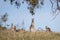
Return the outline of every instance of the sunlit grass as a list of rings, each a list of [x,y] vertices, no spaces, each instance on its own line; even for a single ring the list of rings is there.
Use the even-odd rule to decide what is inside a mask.
[[[22,32],[14,32],[16,31],[13,32],[5,30],[4,31],[0,30],[0,40],[60,40],[60,33],[54,33],[42,32],[24,32],[26,33]]]

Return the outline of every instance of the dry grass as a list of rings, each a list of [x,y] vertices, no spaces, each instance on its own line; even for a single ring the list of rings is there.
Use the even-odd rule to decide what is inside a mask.
[[[22,33],[24,32],[14,32],[16,31],[13,32],[5,30],[3,31],[4,30],[0,30],[0,40],[60,40],[60,33],[54,33],[42,32],[33,32],[35,33],[28,32]]]

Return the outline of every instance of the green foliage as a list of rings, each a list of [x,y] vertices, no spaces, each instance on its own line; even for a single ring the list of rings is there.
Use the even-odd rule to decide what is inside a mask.
[[[47,1],[47,0],[24,0],[21,2],[21,0],[9,0],[10,1],[10,3],[12,6],[14,4],[17,6],[18,9],[20,7],[21,4],[24,4],[24,2],[27,2],[28,6],[27,8],[29,7],[29,10],[31,14],[34,15],[36,13],[34,12],[35,8],[39,8],[39,5],[40,7],[43,6],[45,4],[44,1]],[[59,6],[60,5],[60,0],[49,0],[52,5],[51,7],[52,7],[52,16],[53,14],[56,14],[54,15],[55,17],[53,19],[55,19],[57,15],[59,15],[60,12],[60,6]],[[6,2],[7,0],[4,0]],[[59,12],[57,12],[58,10]],[[57,4],[55,5],[55,4]],[[31,9],[31,8],[33,8]],[[49,4],[50,5],[50,4]],[[55,8],[54,8],[55,7]],[[57,13],[56,12],[57,12]]]
[[[34,15],[35,13],[34,12],[35,6],[36,8],[39,3],[39,0],[29,0],[27,1],[30,7],[30,9],[29,9],[31,14]],[[45,1],[41,0],[40,4],[43,5],[43,2]]]
[[[5,0],[4,0],[5,2],[7,1]]]
[[[5,22],[7,21],[8,14],[6,12],[1,18],[2,21]]]
[[[27,2],[29,8],[30,6],[33,10],[31,10],[29,9],[29,10],[32,15],[36,14],[34,12],[35,7],[40,8],[36,6],[41,6],[45,4],[45,3],[43,2],[47,0],[23,0],[22,2],[18,2],[22,0],[9,0],[11,5],[14,4],[18,7],[16,8],[20,7],[21,4],[24,4],[24,2]],[[60,11],[60,5],[59,7],[60,0],[49,0],[51,4],[52,4],[52,9],[53,9],[54,9],[53,6],[54,7],[56,8],[55,9],[56,10],[52,10],[54,12],[52,13],[56,13],[58,9]],[[55,3],[57,4],[54,6],[54,2]],[[8,0],[3,0],[6,2]],[[56,15],[60,13],[60,12],[58,13]],[[56,7],[55,6],[58,6]]]
[[[8,18],[8,14],[6,13],[0,17],[0,26],[2,26],[5,21],[5,24]]]
[[[33,16],[35,14],[34,11],[34,9],[32,8],[30,8],[30,12]]]
[[[32,15],[36,14],[34,12],[35,7],[39,4],[39,0],[23,0],[22,3],[23,5],[25,1],[26,3],[27,1],[28,6],[30,9],[29,10]],[[22,0],[9,0],[11,5],[14,3],[17,7],[17,8],[20,7],[21,3],[22,2],[18,2]],[[39,6],[43,5],[44,1],[45,0],[40,0],[41,2],[40,3],[41,5]],[[3,0],[5,1],[7,0]],[[32,8],[32,9],[31,10],[31,8]]]
[[[32,5],[34,7],[38,4],[38,0],[29,0],[28,3],[29,1],[30,5]]]
[[[15,0],[10,0],[11,6]]]
[[[21,4],[17,1],[16,0],[15,4],[17,7],[17,9],[20,5]]]

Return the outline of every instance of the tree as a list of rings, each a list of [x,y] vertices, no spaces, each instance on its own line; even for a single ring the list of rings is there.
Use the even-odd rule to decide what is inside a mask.
[[[43,6],[45,4],[44,1],[47,1],[47,0],[9,0],[11,5],[15,4],[17,6],[18,9],[20,7],[20,5],[24,4],[24,2],[27,2],[28,6],[27,8],[29,9],[30,12],[33,16],[35,13],[34,13],[35,8],[39,8],[39,6]],[[60,6],[59,6],[60,0],[49,0],[52,6],[51,7],[52,9],[54,9],[53,7],[55,7],[55,10],[53,10],[53,12],[52,13],[55,14],[56,17],[59,14],[60,11]],[[5,3],[7,0],[4,0]],[[58,13],[55,12],[59,11]],[[53,5],[56,4],[55,6]],[[55,6],[56,6],[56,7]]]
[[[34,10],[36,6],[38,9],[39,4],[39,0],[23,0],[22,2],[18,2],[22,0],[9,0],[11,5],[13,5],[13,2],[17,7],[17,8],[22,4],[20,3],[24,4],[24,2],[27,2],[28,3],[28,7],[27,7],[30,11],[31,14],[34,15]],[[44,3],[43,4],[44,0],[40,0],[40,4],[43,5]],[[6,2],[8,0],[3,0]]]
[[[59,15],[60,12],[60,6],[59,6],[60,4],[59,3],[60,3],[60,0],[50,0],[51,5],[52,4],[51,8],[55,10],[52,10],[52,12],[55,17],[53,19],[55,19],[57,15]],[[55,4],[55,6],[54,5]],[[55,7],[55,8],[54,7]],[[55,15],[54,14],[55,14]]]
[[[28,6],[27,8],[28,8],[33,18],[33,15],[36,13],[34,12],[35,8],[39,8],[40,6],[44,6],[45,3],[43,2],[48,0],[23,0],[22,2],[21,0],[9,0],[11,5],[15,4],[17,8],[19,8],[21,4],[21,5],[24,4],[24,2],[27,2]],[[60,6],[59,6],[60,0],[49,0],[51,4],[51,8],[52,8],[52,13],[55,17],[53,19],[55,19],[57,15],[59,15],[60,12]],[[7,0],[4,0],[6,2]],[[58,14],[57,11],[59,11]],[[54,5],[55,4],[55,6]],[[55,9],[53,10],[53,9]],[[56,7],[55,6],[56,6]],[[55,8],[54,8],[55,7]]]

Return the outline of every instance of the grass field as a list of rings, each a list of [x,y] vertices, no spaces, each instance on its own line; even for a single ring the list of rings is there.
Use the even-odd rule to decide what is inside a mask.
[[[13,32],[5,30],[0,30],[0,40],[60,40],[60,33],[56,33],[50,32],[52,33],[46,32],[24,32],[26,33],[22,32],[14,32],[16,31]]]

